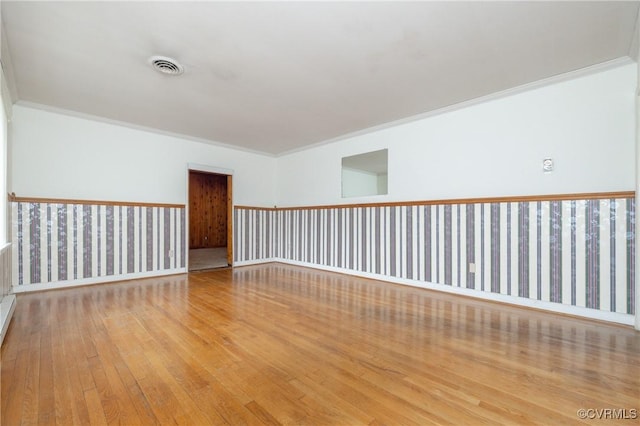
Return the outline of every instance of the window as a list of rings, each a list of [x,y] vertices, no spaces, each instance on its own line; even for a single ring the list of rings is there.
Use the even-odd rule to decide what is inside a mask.
[[[388,193],[388,149],[374,151],[342,158],[342,198],[378,195],[384,195]]]

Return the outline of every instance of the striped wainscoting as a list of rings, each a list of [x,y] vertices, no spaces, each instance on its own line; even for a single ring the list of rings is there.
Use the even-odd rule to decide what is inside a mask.
[[[272,260],[281,257],[280,246],[281,227],[279,223],[281,218],[280,210],[268,208],[268,209],[248,207],[235,207],[233,220],[234,224],[233,232],[234,248],[234,264],[240,262],[250,262]]]
[[[12,258],[11,254],[12,250],[11,244],[7,244],[0,248],[0,300],[7,296],[11,293],[11,284]]]
[[[624,314],[634,314],[635,268],[635,200],[628,193],[625,197],[507,201],[498,202],[420,203],[403,205],[341,206],[292,209],[261,209],[240,207],[235,209],[235,261],[240,263],[275,259],[454,287]]]
[[[31,285],[95,279],[103,277],[116,277],[134,274],[141,275],[157,272],[185,269],[185,210],[183,206],[128,205],[103,203],[54,202],[17,201],[11,202],[12,239],[14,243],[13,258],[13,278],[14,288]]]
[[[0,247],[0,343],[1,345],[6,334],[12,316],[15,309],[16,299],[15,295],[11,294],[11,285],[12,255],[11,257],[12,248],[11,244],[6,244],[2,247]]]

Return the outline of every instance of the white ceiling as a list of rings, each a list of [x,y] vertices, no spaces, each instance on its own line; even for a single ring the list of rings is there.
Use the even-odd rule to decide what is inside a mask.
[[[276,155],[507,89],[630,55],[639,2],[224,2],[15,2],[3,0],[1,12],[18,101],[90,115]],[[183,64],[186,72],[177,78],[156,73],[146,61],[152,55],[169,55]],[[3,52],[4,67],[10,61]]]

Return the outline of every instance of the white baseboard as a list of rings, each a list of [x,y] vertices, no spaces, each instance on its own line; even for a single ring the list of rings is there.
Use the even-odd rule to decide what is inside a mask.
[[[276,262],[322,270],[416,287],[493,301],[542,310],[631,326],[634,326],[635,316],[631,315],[573,306],[553,302],[541,301],[514,296],[494,293],[421,281],[400,278],[364,272],[273,257],[263,259],[234,262],[233,267],[241,267]],[[17,293],[70,287],[161,276],[187,273],[186,267],[176,269],[84,279],[12,287],[13,293]],[[11,315],[15,307],[15,296],[13,296]],[[3,300],[3,315],[5,311],[4,303],[6,296]],[[1,323],[3,327],[8,326],[8,324]],[[4,327],[2,330],[4,338]]]
[[[515,296],[494,293],[421,281],[399,278],[347,269],[277,258],[273,258],[259,262],[255,262],[251,264],[273,262],[277,262],[323,270],[394,283],[454,294],[467,296],[485,300],[506,303],[514,305],[581,317],[620,324],[633,326],[635,319],[634,315],[603,311],[551,302],[534,300]]]
[[[16,302],[16,297],[12,294],[3,297],[0,303],[0,346],[3,341],[7,331],[9,324],[15,310]]]
[[[186,273],[187,272],[186,268],[174,268],[176,269],[171,269],[156,271],[118,275],[114,275],[90,278],[52,282],[40,284],[19,285],[15,285],[11,288],[13,293],[19,293],[55,289],[106,283],[112,282],[146,278],[180,274]]]

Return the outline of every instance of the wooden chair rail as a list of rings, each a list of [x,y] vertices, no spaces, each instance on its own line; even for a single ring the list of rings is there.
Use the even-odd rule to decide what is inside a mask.
[[[621,191],[617,192],[580,193],[564,194],[556,194],[515,196],[472,198],[429,200],[402,201],[396,202],[360,203],[307,206],[277,207],[265,207],[247,206],[239,205],[234,207],[238,209],[279,211],[280,210],[300,210],[323,209],[348,208],[381,207],[413,206],[418,205],[436,205],[467,204],[521,202],[550,201],[585,200],[602,199],[622,199],[635,197],[635,191]]]
[[[10,194],[8,194],[8,202],[15,202],[39,203],[62,204],[96,205],[117,206],[151,207],[174,208],[185,208],[185,204],[161,203],[141,202],[119,201],[91,200],[68,199],[29,197],[17,197],[14,192]]]

